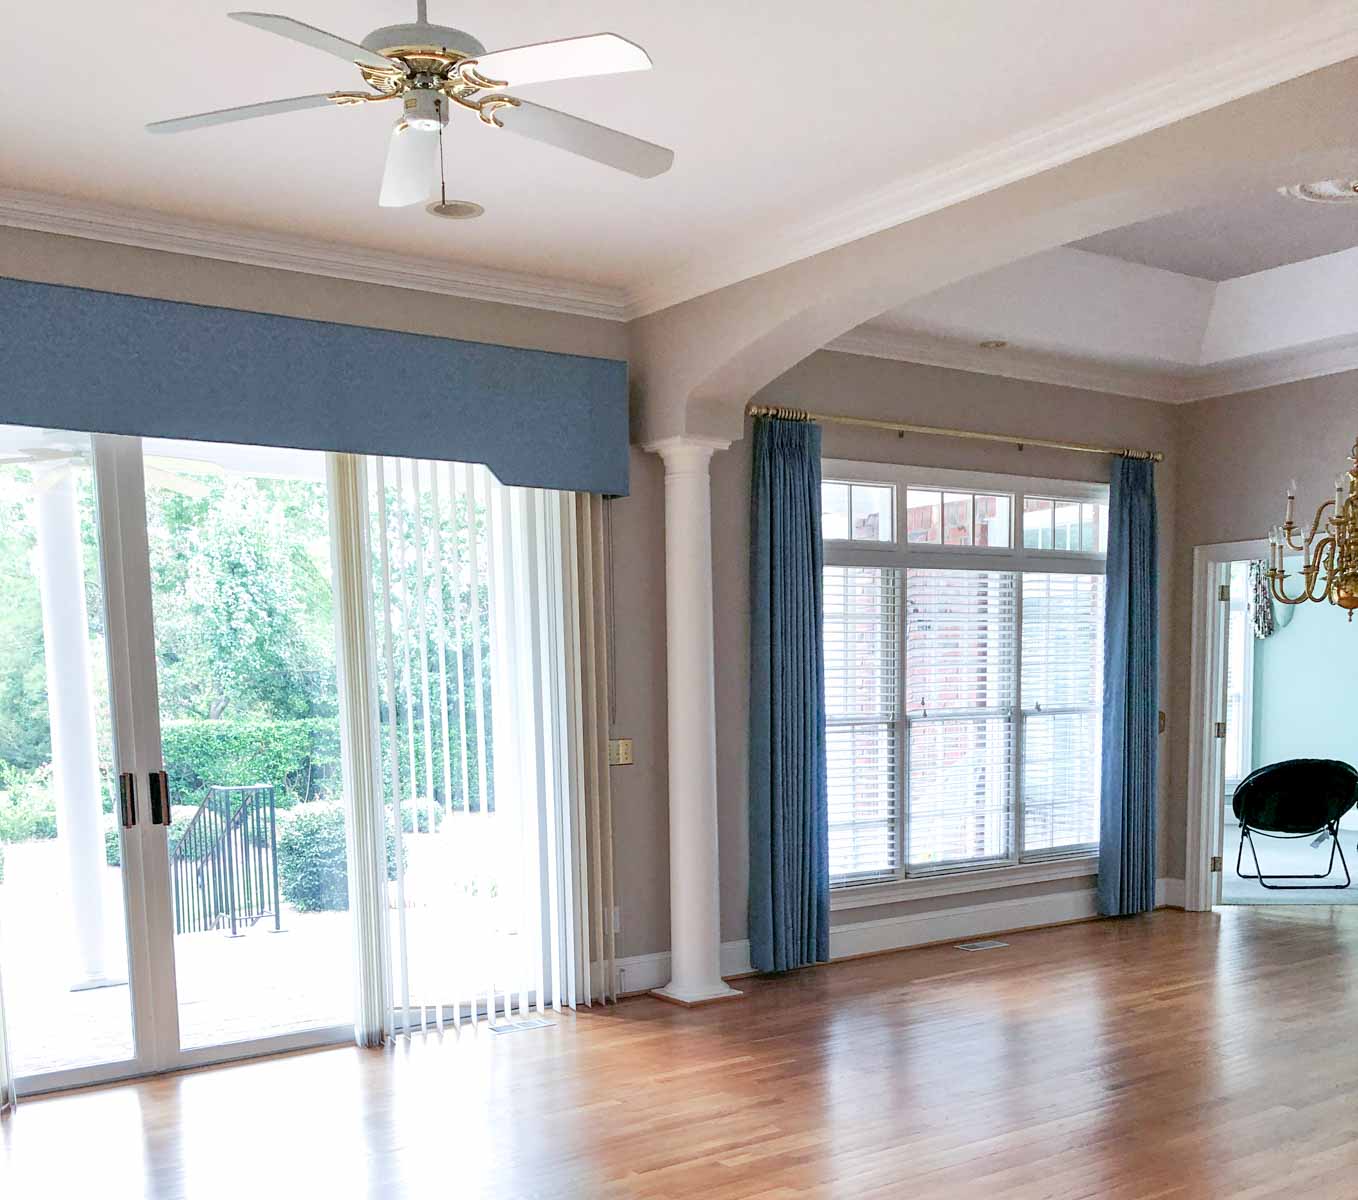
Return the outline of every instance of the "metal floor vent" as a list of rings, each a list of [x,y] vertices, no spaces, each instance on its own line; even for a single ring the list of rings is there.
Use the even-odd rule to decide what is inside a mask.
[[[546,1028],[555,1025],[554,1021],[535,1017],[496,1022],[489,1026],[491,1032],[498,1034],[505,1034],[528,1030]]]
[[[1007,948],[1009,943],[1001,940],[989,939],[956,944],[954,948],[965,951],[980,951]]]

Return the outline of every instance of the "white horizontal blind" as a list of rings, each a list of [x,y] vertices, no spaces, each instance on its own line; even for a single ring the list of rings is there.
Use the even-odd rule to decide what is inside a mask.
[[[1023,820],[1023,856],[1038,857],[1090,849],[1099,841],[1104,591],[1103,575],[1024,573],[1023,578],[1021,695],[1023,708],[1021,789]]]
[[[898,601],[900,572],[891,568],[827,567],[824,572],[824,635],[830,876],[837,883],[892,877],[898,869],[899,826],[898,727],[899,633]]]
[[[906,574],[905,691],[908,737],[907,864],[916,868],[1005,859],[1011,854],[1013,746],[1017,675],[1015,575],[1010,572],[911,568]]]

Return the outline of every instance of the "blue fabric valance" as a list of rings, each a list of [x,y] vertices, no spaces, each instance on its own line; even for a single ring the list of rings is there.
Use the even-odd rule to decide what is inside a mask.
[[[626,362],[554,353],[0,278],[0,423],[75,430],[485,463],[504,484],[620,495],[628,493],[628,387]]]

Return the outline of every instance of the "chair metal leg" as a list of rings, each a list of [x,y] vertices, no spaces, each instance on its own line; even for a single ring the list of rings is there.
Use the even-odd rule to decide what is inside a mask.
[[[1324,828],[1331,838],[1331,854],[1325,873],[1306,875],[1264,875],[1258,859],[1253,830],[1246,825],[1241,825],[1241,842],[1238,852],[1236,869],[1238,877],[1245,880],[1257,880],[1261,887],[1270,890],[1342,890],[1351,886],[1352,880],[1340,840],[1337,822],[1333,822]],[[1306,883],[1266,882],[1272,881],[1328,879],[1332,874],[1337,853],[1346,880],[1342,883]],[[1255,869],[1254,875],[1247,874],[1241,870],[1244,846],[1248,840]],[[1260,836],[1274,836],[1259,831]]]

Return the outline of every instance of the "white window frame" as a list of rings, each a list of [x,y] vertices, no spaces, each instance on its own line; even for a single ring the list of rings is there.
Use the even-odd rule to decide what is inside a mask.
[[[897,568],[903,581],[908,568],[959,569],[1011,571],[1020,577],[1016,589],[1016,671],[1022,660],[1022,573],[1106,574],[1106,553],[1023,547],[1022,520],[1024,497],[1109,503],[1108,484],[836,459],[822,460],[822,482],[889,486],[894,489],[893,542],[825,538],[823,542],[824,566]],[[1029,710],[1015,707],[1013,852],[1007,860],[912,870],[905,861],[908,726],[905,708],[905,590],[898,622],[900,681],[897,691],[897,869],[893,878],[832,884],[831,907],[837,910],[1097,874],[1097,853],[1080,852],[1023,858],[1023,808],[1021,771],[1024,718]],[[905,540],[905,496],[909,487],[1010,497],[1010,545],[1006,547],[912,543]]]

